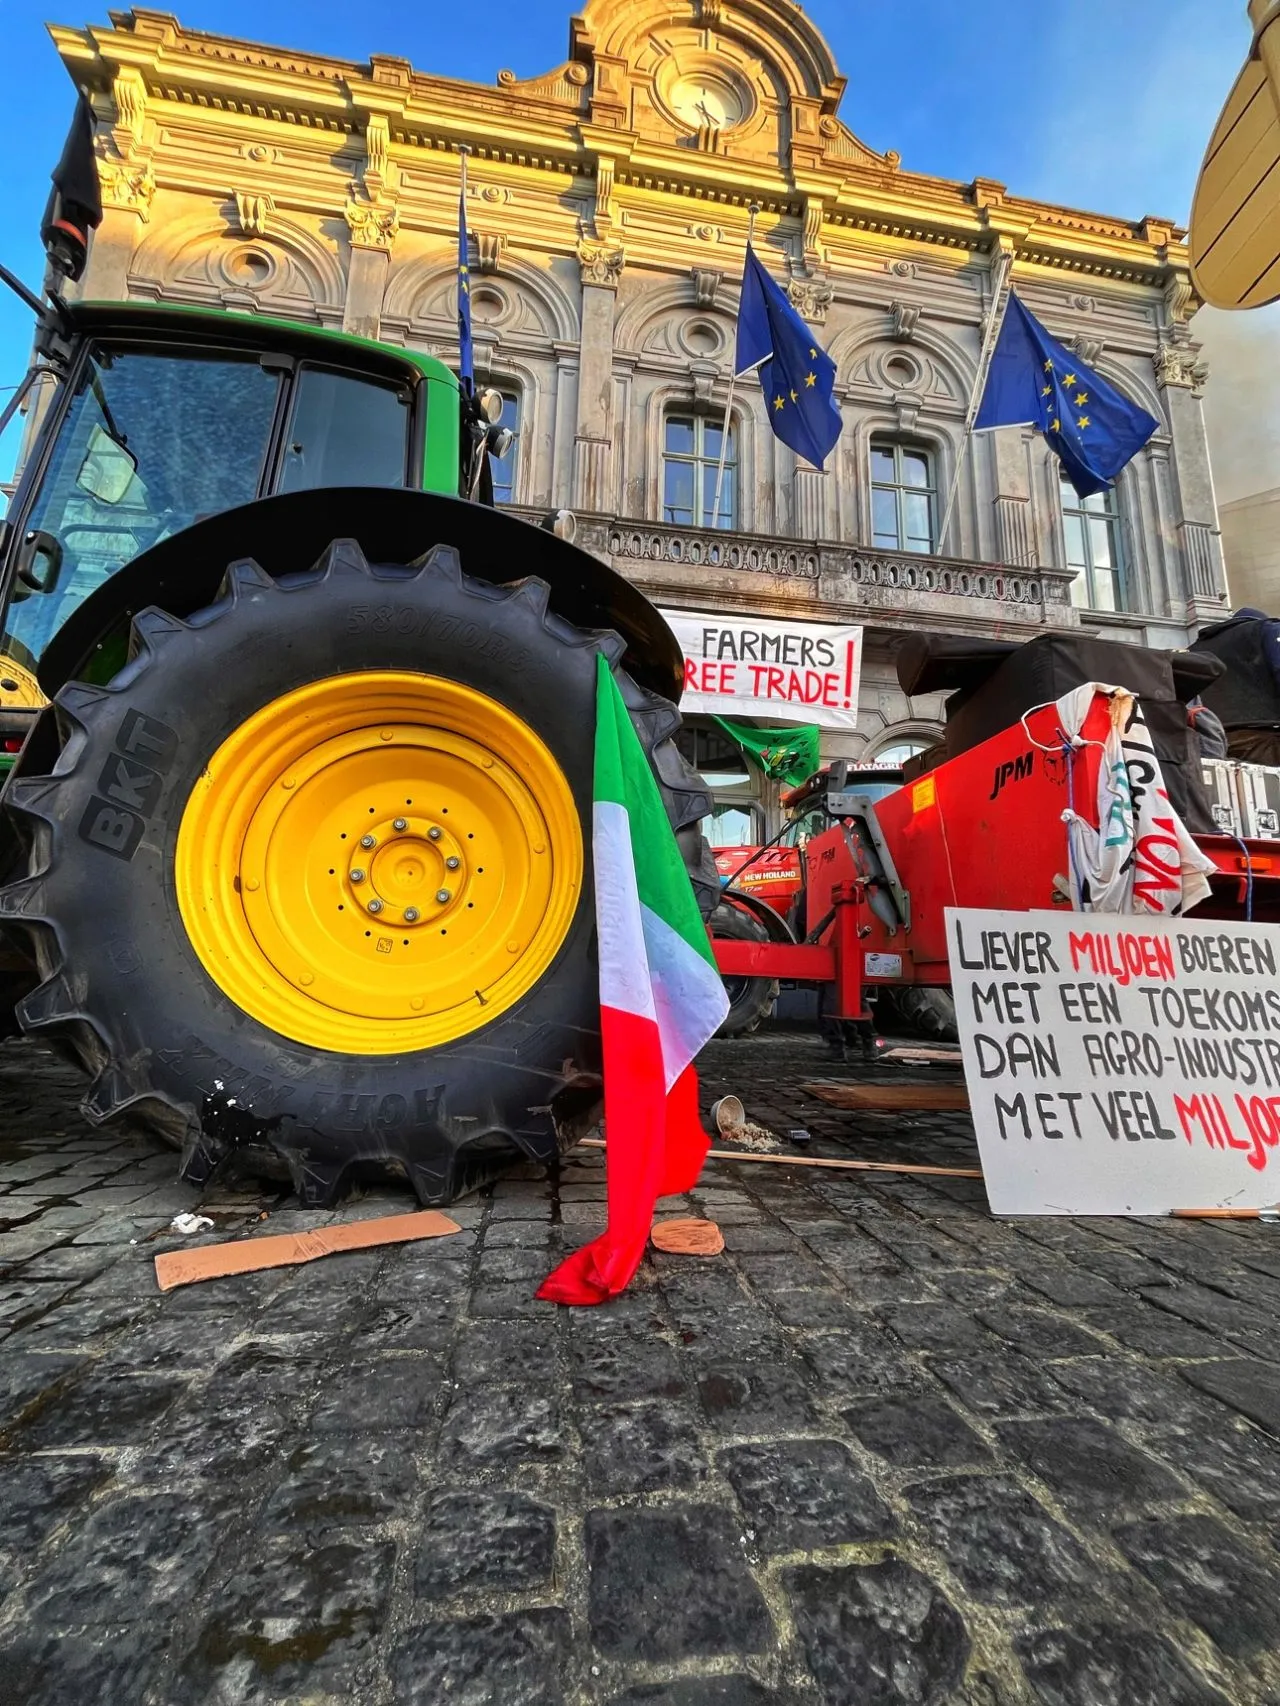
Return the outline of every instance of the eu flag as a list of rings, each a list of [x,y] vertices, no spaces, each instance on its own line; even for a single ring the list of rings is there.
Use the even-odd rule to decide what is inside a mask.
[[[799,455],[820,468],[841,434],[842,417],[831,395],[837,370],[748,243],[738,319],[735,373],[739,375],[758,365],[769,418],[774,433]]]
[[[460,195],[459,212],[458,263],[459,377],[464,391],[469,397],[474,391],[474,358],[471,315],[469,252],[464,190]]]
[[[1084,364],[1051,336],[1011,291],[1004,321],[992,358],[974,430],[1029,423],[1037,427],[1059,458],[1068,479],[1081,498],[1105,489],[1157,429],[1159,423]]]

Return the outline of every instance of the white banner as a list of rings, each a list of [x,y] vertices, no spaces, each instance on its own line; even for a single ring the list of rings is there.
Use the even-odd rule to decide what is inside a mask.
[[[990,1207],[999,1214],[1155,1215],[1175,1209],[1269,1207],[1280,1200],[1280,926],[1142,916],[946,909],[949,954],[966,1077]]]
[[[860,627],[760,618],[741,618],[663,609],[661,613],[680,642],[685,662],[685,688],[680,707],[684,712],[755,716],[779,724],[814,724],[827,729],[850,729],[856,727],[863,633]]]

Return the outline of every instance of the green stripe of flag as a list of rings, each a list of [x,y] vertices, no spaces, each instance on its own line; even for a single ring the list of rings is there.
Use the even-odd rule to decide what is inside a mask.
[[[597,729],[594,778],[594,799],[619,804],[628,812],[635,859],[637,888],[641,904],[657,914],[712,966],[714,956],[681,853],[655,779],[606,658],[598,655],[597,702]]]

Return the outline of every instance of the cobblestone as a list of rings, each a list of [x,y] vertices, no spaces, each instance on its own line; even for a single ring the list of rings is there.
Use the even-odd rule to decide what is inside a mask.
[[[601,1311],[567,1312],[535,1301],[536,1281],[601,1224],[602,1157],[578,1150],[549,1179],[528,1168],[459,1206],[460,1236],[158,1294],[151,1257],[182,1242],[168,1231],[174,1203],[215,1213],[218,1237],[290,1230],[407,1208],[403,1195],[369,1190],[334,1214],[303,1213],[281,1187],[176,1185],[171,1155],[144,1139],[89,1129],[73,1111],[79,1081],[40,1049],[0,1045],[0,1105],[23,1138],[0,1143],[0,1701],[5,1706],[337,1706],[1000,1706],[1276,1706],[1280,1695],[1280,1243],[1271,1227],[1136,1221],[993,1220],[971,1181],[711,1164],[701,1185],[662,1212],[712,1215],[727,1235],[721,1258],[647,1257],[628,1296]],[[810,1036],[775,1035],[709,1048],[701,1065],[704,1096],[737,1093],[762,1125],[810,1128],[810,1154],[971,1166],[973,1132],[962,1114],[852,1114],[812,1101],[799,1085],[848,1073]]]

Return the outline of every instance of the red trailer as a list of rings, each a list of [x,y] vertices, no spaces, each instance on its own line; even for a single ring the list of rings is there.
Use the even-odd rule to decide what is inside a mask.
[[[1080,733],[1087,744],[1072,747],[1063,737],[1056,705],[1044,706],[875,802],[847,785],[845,767],[834,765],[789,798],[794,810],[824,805],[830,823],[805,845],[805,941],[797,943],[713,940],[718,967],[726,977],[807,980],[824,986],[824,1015],[854,1023],[871,1018],[867,995],[881,987],[950,984],[945,928],[946,906],[1038,910],[1071,910],[1068,836],[1062,813],[1069,807],[1095,825],[1100,742],[1109,726],[1109,700],[1097,694]],[[1280,921],[1280,840],[1238,838],[1230,834],[1199,834],[1194,840],[1214,864],[1210,895],[1190,916]]]

